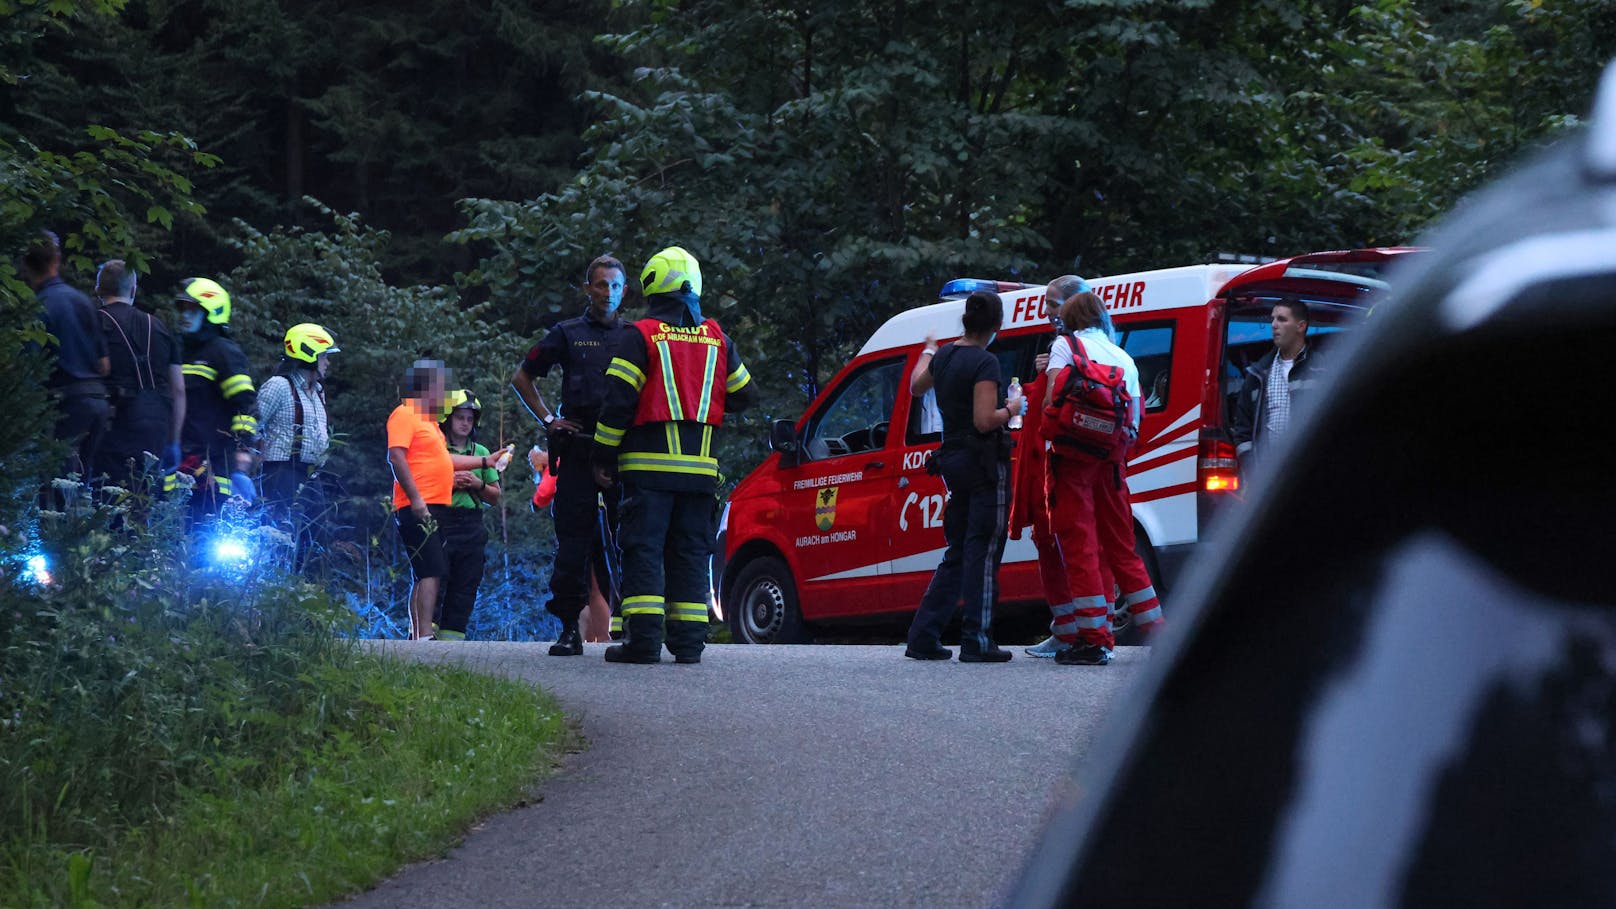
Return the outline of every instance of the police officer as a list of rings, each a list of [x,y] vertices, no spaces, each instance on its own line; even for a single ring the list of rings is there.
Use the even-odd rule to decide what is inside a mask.
[[[110,368],[105,342],[96,325],[96,308],[86,296],[66,283],[59,275],[62,255],[57,236],[45,231],[24,254],[21,264],[21,276],[35,291],[42,308],[41,317],[50,338],[48,351],[55,356],[47,382],[47,391],[57,403],[59,416],[52,435],[73,444],[65,470],[89,480],[96,461],[96,453],[104,434],[109,411],[104,380]]]
[[[591,476],[590,453],[606,385],[604,377],[619,338],[627,331],[617,316],[626,280],[622,262],[606,254],[593,260],[586,271],[587,308],[582,315],[560,322],[529,352],[512,379],[512,386],[528,410],[543,423],[549,436],[552,467],[557,473],[556,495],[552,507],[558,548],[551,577],[551,598],[546,608],[561,621],[562,631],[548,653],[556,656],[581,655],[584,647],[578,621],[589,600],[591,570],[602,592],[611,589],[600,527],[599,503],[604,495],[607,524],[616,526],[618,497],[616,489],[598,490]],[[549,408],[534,384],[558,364],[563,372],[560,414]]]
[[[180,463],[180,440],[186,409],[180,345],[166,324],[134,305],[137,288],[137,274],[124,260],[113,259],[99,266],[94,293],[101,301],[99,324],[110,355],[111,371],[107,379],[112,405],[112,419],[98,458],[97,473],[105,474],[112,485],[125,486],[144,472],[146,453],[159,458],[165,491],[174,488],[174,472]]]
[[[678,663],[699,663],[707,632],[709,580],[707,558],[713,547],[712,509],[719,476],[712,435],[726,412],[744,410],[754,399],[747,369],[716,321],[703,317],[700,306],[702,279],[697,260],[681,247],[670,247],[652,256],[639,277],[650,309],[621,339],[607,372],[606,399],[595,433],[595,475],[600,486],[620,486],[624,641],[605,650],[607,662],[659,663],[666,619],[666,644]]]
[[[251,462],[251,449],[257,433],[256,392],[243,351],[228,335],[231,310],[231,297],[219,283],[207,278],[185,278],[176,297],[183,340],[183,372],[187,405],[182,434],[182,467],[197,477],[191,508],[193,519],[215,515],[225,500],[236,494],[251,502],[256,493],[246,472]]]

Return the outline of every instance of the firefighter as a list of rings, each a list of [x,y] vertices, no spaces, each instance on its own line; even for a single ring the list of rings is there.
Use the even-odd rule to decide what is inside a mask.
[[[622,602],[624,642],[606,649],[606,661],[656,664],[664,642],[679,664],[699,664],[707,635],[709,578],[707,558],[713,547],[712,509],[719,476],[712,438],[725,413],[743,411],[755,398],[746,366],[716,321],[701,314],[702,278],[697,260],[681,247],[668,247],[651,258],[639,276],[649,313],[622,336],[606,374],[606,396],[594,436],[594,473],[600,486],[621,488],[619,541],[623,551]]]
[[[145,474],[145,455],[157,456],[165,490],[172,490],[181,452],[180,442],[186,411],[186,403],[180,344],[163,322],[134,305],[137,289],[137,273],[122,260],[113,259],[99,266],[94,290],[101,303],[99,322],[109,353],[112,368],[107,380],[112,404],[112,421],[102,444],[96,473],[105,474],[112,485],[128,486],[134,478]]]
[[[175,298],[183,341],[183,373],[185,384],[186,412],[182,435],[182,468],[196,477],[191,509],[193,520],[214,516],[226,499],[236,495],[250,503],[255,497],[255,489],[246,472],[250,468],[252,446],[257,433],[256,392],[243,351],[228,335],[232,301],[227,290],[209,278],[186,278]]]
[[[453,493],[449,508],[442,511],[440,523],[447,566],[435,640],[463,640],[484,572],[488,537],[482,510],[498,503],[501,495],[500,475],[493,467],[456,468],[453,479]],[[476,437],[481,411],[480,401],[468,388],[450,393],[446,411],[440,419],[449,454],[486,459],[492,454]]]
[[[510,382],[526,408],[542,423],[549,437],[551,464],[557,475],[556,495],[552,505],[557,551],[551,577],[551,597],[546,608],[561,622],[561,631],[548,653],[554,656],[582,655],[584,648],[579,618],[589,602],[592,574],[600,590],[611,589],[606,577],[608,552],[603,551],[600,509],[603,501],[608,529],[617,524],[618,490],[597,488],[591,475],[590,454],[594,445],[596,421],[604,401],[605,376],[618,340],[628,330],[617,316],[625,285],[625,271],[620,261],[608,255],[595,258],[586,269],[584,289],[590,301],[582,314],[559,323],[530,350]],[[560,413],[549,408],[534,383],[559,364],[563,373]]]

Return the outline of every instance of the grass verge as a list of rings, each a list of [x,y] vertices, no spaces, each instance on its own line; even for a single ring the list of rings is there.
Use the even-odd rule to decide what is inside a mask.
[[[406,862],[440,853],[483,815],[520,801],[571,738],[562,714],[550,698],[528,685],[453,668],[419,666],[355,651],[352,663],[326,672],[325,687],[357,693],[342,721],[329,722],[321,744],[269,772],[266,783],[238,791],[184,791],[168,813],[99,850],[11,840],[5,866],[15,877],[9,886],[0,880],[0,903],[25,906],[301,906],[326,902],[371,885]]]

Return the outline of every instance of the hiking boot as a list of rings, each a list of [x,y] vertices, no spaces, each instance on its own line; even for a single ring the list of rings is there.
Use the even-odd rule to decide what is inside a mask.
[[[967,650],[962,647],[959,656],[959,661],[963,663],[1001,663],[1010,661],[1013,656],[1011,652],[995,646],[981,651]]]
[[[930,648],[907,647],[904,653],[906,657],[917,660],[950,660],[953,656],[952,650],[936,645]]]
[[[1081,643],[1056,653],[1055,662],[1061,665],[1108,665],[1112,660],[1113,653],[1111,649],[1100,645]]]
[[[675,654],[675,663],[688,665],[701,663],[701,653],[688,653],[686,654]]]
[[[634,652],[624,645],[612,645],[605,650],[604,659],[608,662],[620,663],[649,664],[660,663],[661,659],[660,651],[648,653]]]
[[[583,655],[583,641],[577,622],[565,624],[555,643],[548,650],[549,656]]]
[[[1052,658],[1068,647],[1052,635],[1036,645],[1024,648],[1024,653],[1035,658]]]

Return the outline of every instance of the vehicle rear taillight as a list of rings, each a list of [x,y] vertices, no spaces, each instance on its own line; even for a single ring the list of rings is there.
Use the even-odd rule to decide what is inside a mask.
[[[1198,487],[1206,493],[1231,493],[1239,491],[1239,464],[1235,446],[1229,441],[1202,438],[1199,443],[1197,470]]]

